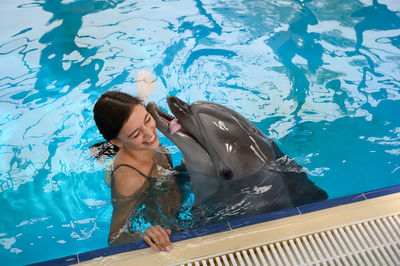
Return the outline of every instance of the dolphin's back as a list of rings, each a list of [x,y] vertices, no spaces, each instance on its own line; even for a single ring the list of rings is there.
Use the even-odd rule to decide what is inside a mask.
[[[280,158],[272,162],[266,164],[256,173],[241,180],[227,181],[221,182],[218,190],[214,195],[214,197],[210,197],[200,205],[195,206],[196,212],[196,216],[201,216],[201,220],[200,224],[205,224],[225,221],[233,219],[286,209],[320,201],[325,200],[329,197],[326,192],[315,185],[308,177],[304,169],[293,160],[286,156],[281,156]]]
[[[285,156],[278,159],[282,178],[284,181],[288,190],[293,206],[299,206],[324,200],[328,199],[328,194],[323,190],[315,185],[308,177],[304,169],[300,166],[292,159],[286,156]]]
[[[328,199],[328,194],[323,190],[315,185],[308,177],[304,169],[293,160],[285,155],[273,141],[271,145],[277,159],[278,165],[279,170],[291,196],[291,200],[294,206],[301,206],[307,204],[324,200]]]

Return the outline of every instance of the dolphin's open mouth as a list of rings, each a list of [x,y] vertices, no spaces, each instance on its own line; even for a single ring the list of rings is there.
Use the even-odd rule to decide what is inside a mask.
[[[194,138],[194,137],[186,128],[182,126],[178,120],[173,116],[165,112],[159,108],[158,107],[155,103],[149,103],[148,107],[147,108],[149,112],[157,122],[161,123],[167,130],[168,128],[171,135],[176,133],[178,131],[190,136],[190,137]]]

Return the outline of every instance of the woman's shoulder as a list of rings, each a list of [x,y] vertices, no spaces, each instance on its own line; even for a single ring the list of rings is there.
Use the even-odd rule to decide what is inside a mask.
[[[120,195],[124,196],[131,196],[142,188],[146,180],[136,169],[127,165],[120,165],[115,168],[113,175],[113,185]]]

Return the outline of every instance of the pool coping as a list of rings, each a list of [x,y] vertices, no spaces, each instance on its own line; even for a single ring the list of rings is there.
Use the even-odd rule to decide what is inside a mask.
[[[196,228],[181,232],[174,233],[170,236],[171,242],[175,242],[204,236],[228,231],[248,226],[298,215],[314,212],[321,210],[348,204],[359,202],[400,192],[400,185],[397,185],[360,193],[309,204],[298,207],[261,214],[254,216],[238,219],[223,223]],[[70,265],[89,261],[100,257],[104,257],[132,251],[148,248],[148,245],[142,240],[139,241],[107,247],[64,257],[31,264],[29,265]]]

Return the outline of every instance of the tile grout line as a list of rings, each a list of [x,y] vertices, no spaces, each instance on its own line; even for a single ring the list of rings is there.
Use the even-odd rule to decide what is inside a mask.
[[[231,226],[229,221],[227,222],[230,230],[233,230]]]
[[[364,193],[361,193],[365,199],[365,200],[369,200],[368,199]]]

